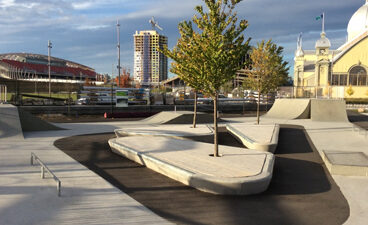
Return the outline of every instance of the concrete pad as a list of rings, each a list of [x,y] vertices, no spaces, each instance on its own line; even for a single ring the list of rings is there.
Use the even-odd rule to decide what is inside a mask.
[[[311,99],[311,119],[314,121],[331,121],[348,122],[348,119],[346,109],[346,105],[344,100],[321,99]]]
[[[356,176],[368,176],[368,157],[362,152],[356,152],[336,151],[323,151],[324,155],[323,156],[325,163],[329,170],[331,174],[337,175]]]
[[[15,140],[20,140],[24,138],[20,121],[17,107],[9,104],[4,105],[0,103],[0,139],[5,138]]]
[[[246,195],[259,193],[266,190],[270,182],[272,175],[274,160],[273,154],[269,153],[226,146],[219,146],[219,150],[223,157],[210,157],[209,154],[213,153],[213,144],[202,143],[165,137],[139,136],[131,136],[129,137],[117,138],[109,140],[109,144],[113,152],[119,154],[145,166],[153,170],[199,190],[216,194],[233,195]]]
[[[310,99],[276,99],[271,109],[263,117],[275,118],[286,119],[306,119],[310,118]]]
[[[243,143],[247,148],[252,149],[269,152],[273,153],[277,146],[280,127],[278,124],[266,125],[261,124],[257,125],[254,125],[242,123],[240,124],[227,124],[226,127],[229,132],[235,137]]]
[[[71,158],[53,145],[55,140],[71,135],[111,131],[111,127],[101,124],[90,125],[86,124],[74,130],[68,130],[25,133],[25,139],[15,141],[9,138],[1,138],[0,143],[0,224],[12,224],[16,225],[31,224],[171,224],[148,209],[93,172]],[[40,178],[40,166],[30,166],[30,152],[35,152],[48,167],[61,181],[61,197],[57,196],[56,183],[47,175],[45,180]]]
[[[149,126],[143,126],[132,128],[127,128],[117,129],[115,130],[115,134],[119,137],[131,135],[137,135],[160,136],[166,136],[176,138],[188,136],[201,135],[209,135],[214,134],[212,130],[209,126],[200,124],[195,128],[192,128],[191,125],[171,125]]]

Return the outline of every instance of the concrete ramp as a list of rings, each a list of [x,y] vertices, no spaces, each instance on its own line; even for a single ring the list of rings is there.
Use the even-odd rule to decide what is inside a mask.
[[[164,111],[166,112],[161,112],[157,114],[140,121],[149,124],[191,124],[193,121],[193,112],[189,111],[175,111],[177,112],[169,111]],[[212,123],[213,121],[213,116],[214,115],[205,113],[197,112],[197,123]]]
[[[9,104],[3,104],[5,105],[0,104],[0,139],[4,138],[17,140],[18,139],[24,139],[22,130],[20,122],[19,115],[17,107],[14,106]]]
[[[271,118],[292,119],[309,119],[310,117],[310,109],[311,105],[310,103],[310,99],[276,99],[276,100],[272,107],[267,113],[264,117]]]
[[[311,119],[314,121],[327,121],[332,122],[330,121],[341,122],[348,122],[348,119],[346,109],[346,105],[344,100],[340,100],[320,99],[311,99]]]
[[[18,111],[21,125],[22,129],[23,132],[38,131],[46,131],[59,130],[63,130],[63,129],[53,125],[35,116],[30,113],[18,108]]]

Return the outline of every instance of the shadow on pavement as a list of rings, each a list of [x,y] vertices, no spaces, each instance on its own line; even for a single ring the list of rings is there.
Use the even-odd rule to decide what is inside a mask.
[[[281,127],[278,147],[275,153],[276,158],[273,177],[269,189],[261,194],[249,196],[223,196],[204,193],[184,185],[135,163],[116,154],[112,153],[107,143],[108,139],[115,137],[113,133],[77,136],[56,140],[55,145],[73,158],[89,168],[132,197],[159,215],[177,224],[299,224],[342,224],[349,217],[349,205],[334,181],[327,171],[319,155],[309,144],[303,130],[299,127]],[[220,133],[220,144],[235,146],[239,147],[240,143],[226,134]],[[202,141],[210,142],[211,136],[207,136]],[[200,141],[197,137],[195,141]]]

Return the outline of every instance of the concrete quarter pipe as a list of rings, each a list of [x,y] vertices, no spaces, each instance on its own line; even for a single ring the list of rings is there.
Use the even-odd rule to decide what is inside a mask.
[[[276,118],[289,119],[309,119],[310,117],[310,99],[276,99],[276,100],[272,107],[264,117]]]
[[[323,121],[348,122],[345,101],[343,100],[321,99],[277,99],[272,107],[265,116],[270,118],[293,119],[310,119],[314,121]]]

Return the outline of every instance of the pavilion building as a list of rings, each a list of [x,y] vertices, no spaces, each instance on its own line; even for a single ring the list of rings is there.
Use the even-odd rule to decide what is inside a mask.
[[[347,27],[348,37],[346,43],[335,50],[330,49],[332,45],[323,29],[319,40],[316,40],[315,49],[311,50],[304,50],[302,46],[302,41],[301,36],[299,37],[294,60],[294,95],[297,97],[315,97],[348,98],[368,98],[368,79],[367,75],[368,69],[368,0],[366,0],[365,4],[358,9],[351,18]],[[353,89],[354,94],[350,95],[347,93],[348,88]]]

